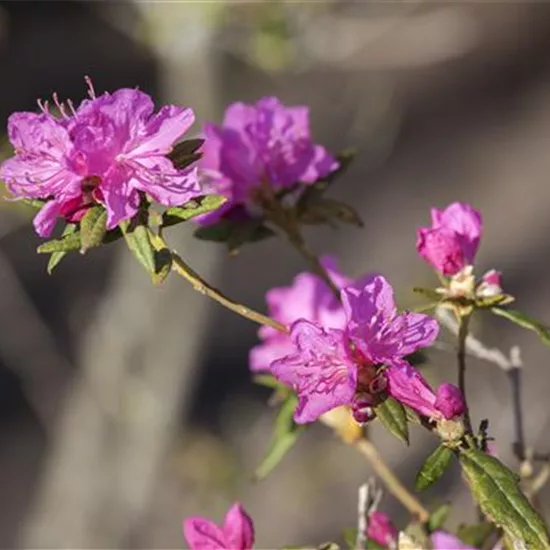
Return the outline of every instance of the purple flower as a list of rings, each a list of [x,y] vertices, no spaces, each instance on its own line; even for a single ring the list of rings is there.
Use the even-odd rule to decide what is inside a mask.
[[[432,220],[432,227],[419,229],[417,235],[417,252],[439,272],[447,276],[455,275],[465,267],[473,263],[479,244],[482,231],[482,221],[481,214],[470,205],[457,202],[453,203],[443,210],[433,208],[431,212]]]
[[[186,519],[183,523],[183,534],[189,546],[190,550],[248,550],[252,549],[254,542],[254,528],[252,520],[239,503],[235,503],[229,510],[226,515],[223,527],[220,527],[206,518],[200,517],[193,517]]]
[[[405,362],[400,365],[394,365],[387,370],[388,384],[388,392],[397,400],[419,413],[432,419],[439,419],[444,418],[449,420],[462,415],[466,409],[462,394],[458,388],[451,384],[442,384],[435,394],[416,368]]]
[[[368,539],[385,548],[394,546],[397,540],[398,535],[398,531],[393,524],[387,514],[377,511],[375,511],[369,514],[367,534]]]
[[[443,531],[439,530],[432,533],[431,538],[434,550],[476,550],[476,549],[464,543],[454,535],[447,533]]]
[[[294,414],[295,421],[300,424],[314,421],[324,413],[339,406],[350,404],[354,396],[357,380],[357,368],[348,349],[344,331],[336,329],[325,329],[305,319],[300,319],[292,324],[290,334],[295,353],[274,361],[271,365],[271,371],[277,379],[293,388],[298,395],[299,402]]]
[[[164,106],[155,115],[153,102],[148,95],[136,89],[123,89],[96,97],[90,84],[90,99],[84,100],[75,112],[70,102],[71,114],[55,99],[61,111],[61,118],[54,117],[43,104],[43,113],[18,112],[11,115],[8,121],[8,134],[16,155],[5,161],[0,168],[0,176],[15,197],[49,199],[35,218],[34,223],[37,234],[46,237],[51,233],[58,217],[63,216],[70,221],[78,221],[92,203],[104,204],[108,213],[107,228],[112,229],[120,222],[131,218],[137,213],[141,191],[162,205],[173,206],[185,203],[200,192],[196,168],[176,169],[167,157],[176,141],[188,130],[195,118],[191,109],[172,105]]]
[[[275,377],[292,387],[298,395],[299,403],[294,417],[297,423],[312,422],[325,412],[341,405],[351,405],[357,420],[361,422],[370,416],[369,404],[375,404],[381,393],[385,391],[390,374],[395,370],[409,369],[422,379],[419,373],[402,358],[432,343],[438,332],[438,323],[426,315],[412,313],[398,314],[394,303],[392,288],[383,276],[374,275],[367,278],[363,283],[346,287],[341,292],[347,323],[346,330],[327,329],[313,322],[302,319],[292,325],[290,335],[294,349],[292,353],[273,362],[270,368]],[[408,393],[398,391],[394,395],[391,383],[387,391],[395,397],[407,399]]]
[[[316,275],[305,272],[295,277],[292,286],[273,288],[266,294],[269,316],[289,327],[293,322],[301,318],[317,323],[326,328],[335,328],[344,329],[346,322],[345,313],[340,303],[322,280]],[[249,357],[250,367],[253,372],[267,371],[272,361],[292,353],[293,345],[289,336],[267,326],[262,326],[257,333],[263,342],[251,349]],[[338,288],[348,284],[352,281],[340,273],[337,269],[335,260],[330,257],[322,257],[321,262]]]
[[[229,199],[220,210],[201,219],[201,223],[211,223],[238,205],[244,205],[251,215],[257,209],[258,197],[262,187],[270,192],[290,187],[298,182],[310,184],[338,168],[336,160],[325,148],[312,142],[309,125],[309,109],[303,106],[285,107],[276,97],[265,97],[253,105],[237,102],[227,108],[222,126],[207,123],[204,128],[205,143],[202,149],[203,156],[199,163],[211,192],[225,195]]]

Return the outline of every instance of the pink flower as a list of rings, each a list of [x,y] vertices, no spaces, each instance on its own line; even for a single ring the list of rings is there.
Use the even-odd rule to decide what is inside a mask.
[[[447,276],[455,275],[465,267],[473,263],[479,244],[482,231],[482,221],[481,214],[470,205],[457,202],[453,203],[443,210],[433,208],[431,212],[432,220],[432,227],[419,229],[417,235],[417,249],[419,254],[439,272]]]
[[[107,228],[112,229],[120,222],[131,218],[136,214],[140,201],[140,191],[162,205],[173,206],[185,203],[200,192],[196,167],[178,171],[166,156],[171,151],[174,144],[189,128],[195,119],[191,109],[170,105],[153,114],[154,106],[150,96],[136,89],[123,89],[96,97],[90,84],[90,99],[83,101],[79,108],[67,114],[64,107],[57,102],[63,116],[57,118],[48,112],[47,105],[42,106],[43,113],[18,112],[11,115],[8,122],[8,134],[16,155],[5,161],[0,168],[0,176],[15,197],[49,199],[34,220],[36,232],[44,237],[50,234],[58,217],[62,216],[71,221],[78,221],[90,205],[97,202],[105,205],[108,215]]]
[[[223,527],[219,527],[214,523],[203,517],[193,517],[186,519],[183,523],[183,534],[191,550],[248,550],[252,549],[254,542],[254,528],[252,520],[239,503],[235,503],[229,510],[226,515]]]
[[[309,109],[303,106],[285,107],[276,97],[265,97],[253,105],[237,102],[227,108],[222,126],[207,123],[204,128],[205,143],[202,149],[203,156],[200,163],[211,191],[229,197],[224,206],[214,214],[202,218],[201,223],[211,223],[238,205],[243,205],[253,215],[257,201],[255,196],[263,185],[275,191],[290,187],[297,183],[310,184],[338,168],[336,160],[325,148],[312,142],[309,125]]]
[[[431,538],[434,550],[477,550],[464,543],[454,535],[445,532],[440,530],[432,533]]]
[[[292,387],[299,397],[299,402],[294,414],[295,421],[301,424],[315,421],[322,414],[339,406],[350,404],[354,396],[357,380],[357,368],[348,349],[344,331],[336,329],[325,329],[305,319],[300,319],[292,324],[290,335],[295,352],[271,363],[271,371],[278,380]]]
[[[294,420],[299,423],[313,422],[322,414],[340,405],[352,405],[357,421],[362,422],[370,417],[369,404],[374,404],[387,387],[386,377],[394,369],[415,369],[404,360],[405,356],[431,344],[437,335],[438,323],[425,315],[413,313],[398,314],[394,303],[392,288],[383,276],[373,275],[360,284],[346,287],[341,292],[347,323],[345,330],[326,328],[307,320],[302,319],[292,324],[290,333],[294,352],[273,362],[270,368],[276,378],[292,387],[298,395],[299,401]],[[398,392],[397,398],[408,395]],[[388,392],[393,395],[391,384]]]
[[[377,511],[370,513],[368,520],[367,538],[379,545],[386,548],[395,545],[398,535],[398,531],[393,524],[387,514]]]
[[[449,420],[462,415],[466,408],[462,394],[458,388],[451,384],[446,383],[439,386],[435,394],[416,368],[404,362],[400,365],[395,365],[387,370],[388,386],[388,392],[397,400],[424,416],[434,419],[444,418]]]
[[[289,327],[297,319],[303,318],[318,324],[326,328],[344,328],[346,321],[345,313],[340,303],[322,280],[316,275],[305,272],[295,277],[292,286],[273,288],[266,294],[269,316]],[[251,349],[249,357],[252,372],[267,371],[272,361],[292,353],[293,345],[289,336],[267,326],[262,326],[257,333],[263,342]],[[335,260],[330,257],[323,257],[321,262],[338,288],[348,284],[352,281],[340,273],[337,269]]]
[[[503,291],[501,281],[501,272],[491,269],[483,275],[482,280],[480,284],[477,289],[476,294],[479,297],[490,297],[500,295]]]

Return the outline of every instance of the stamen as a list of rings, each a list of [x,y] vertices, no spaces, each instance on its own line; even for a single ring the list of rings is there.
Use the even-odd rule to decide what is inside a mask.
[[[67,99],[66,101],[73,116],[76,116],[76,111],[74,107],[73,103],[71,99]]]
[[[54,102],[56,106],[59,110],[61,114],[64,118],[71,118],[66,114],[65,109],[63,103],[60,102],[58,96],[57,92],[54,92],[53,95]]]
[[[37,103],[41,111],[45,114],[49,115],[49,108],[48,101],[43,101],[42,99],[38,98],[37,101]]]
[[[95,92],[91,79],[87,74],[84,78],[86,83],[88,87],[88,94],[92,100],[96,99],[96,95]]]

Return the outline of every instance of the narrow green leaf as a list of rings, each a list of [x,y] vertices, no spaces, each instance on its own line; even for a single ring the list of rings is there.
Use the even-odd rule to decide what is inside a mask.
[[[427,527],[429,532],[431,533],[438,530],[442,528],[450,513],[451,507],[449,503],[446,503],[441,505],[432,512],[431,512]]]
[[[340,550],[340,549],[339,545],[333,542],[327,542],[323,543],[317,547],[317,550]]]
[[[152,280],[155,285],[159,285],[163,283],[166,279],[170,273],[172,268],[172,256],[171,252],[166,248],[159,250],[155,250],[154,255],[155,269],[152,275]]]
[[[475,298],[475,307],[483,309],[491,308],[497,306],[501,306],[506,305],[511,303],[516,300],[513,296],[506,294],[499,294],[499,295],[487,297]]]
[[[268,374],[259,374],[252,377],[253,382],[257,384],[271,389],[278,390],[282,388],[288,388],[273,376]]]
[[[155,250],[152,244],[149,234],[149,228],[140,221],[133,219],[131,223],[127,221],[121,223],[120,226],[128,247],[132,253],[148,272],[151,276],[155,274]]]
[[[219,195],[206,195],[206,196],[194,199],[182,206],[169,208],[162,214],[162,227],[168,227],[189,220],[193,218],[216,210],[227,201],[226,197]]]
[[[441,294],[434,289],[422,287],[413,287],[413,292],[420,294],[426,297],[435,302],[440,302],[443,297]]]
[[[81,253],[85,253],[89,249],[101,245],[105,236],[106,232],[107,210],[102,206],[99,205],[90,207],[80,222],[81,249]]]
[[[47,272],[50,276],[56,267],[61,261],[67,253],[66,251],[59,251],[52,253],[48,262],[47,268]],[[65,237],[76,232],[77,228],[76,224],[67,224],[64,229],[62,233],[62,237]]]
[[[493,524],[486,522],[468,525],[463,525],[459,527],[457,535],[460,540],[469,546],[476,548],[481,548],[489,538],[496,530]]]
[[[545,523],[529,502],[520,489],[516,476],[494,457],[488,455],[477,449],[461,449],[459,457],[463,472],[475,499],[488,519],[504,530],[509,537],[521,540],[529,548],[550,548],[550,541]]]
[[[313,225],[327,223],[331,221],[338,221],[360,227],[365,226],[358,213],[350,206],[340,201],[329,198],[321,197],[310,201],[299,212],[299,221],[304,224],[309,224]]]
[[[38,199],[24,198],[25,199],[20,199],[19,203],[20,202],[24,204],[33,208],[40,209],[45,205],[47,201],[45,200]]]
[[[274,469],[296,442],[300,434],[304,431],[305,427],[294,423],[293,416],[297,403],[297,397],[293,394],[286,398],[281,407],[275,423],[274,431],[268,451],[265,457],[256,470],[254,477],[258,481],[263,479]]]
[[[326,183],[330,185],[337,179],[341,177],[348,170],[355,158],[357,154],[357,149],[347,149],[343,151],[336,155],[336,159],[339,163],[339,167],[323,179]]]
[[[66,252],[74,250],[79,250],[81,247],[81,242],[80,235],[77,231],[64,237],[47,241],[37,248],[37,253],[43,253]]]
[[[275,235],[273,231],[264,225],[262,219],[253,219],[244,221],[222,220],[215,224],[208,226],[200,227],[195,230],[194,236],[199,239],[213,242],[226,243],[231,253],[235,253],[243,244],[260,241]]]
[[[356,528],[347,528],[342,531],[342,537],[349,550],[357,550],[356,548],[357,534],[358,532]]]
[[[395,436],[406,444],[408,445],[409,443],[408,425],[406,412],[402,404],[390,397],[388,397],[374,408],[376,415],[385,427]]]
[[[202,139],[191,139],[179,142],[167,156],[172,162],[176,169],[183,169],[202,157],[202,153],[196,153],[205,141]]]
[[[439,445],[428,457],[417,474],[415,482],[415,488],[419,491],[425,490],[441,477],[450,464],[453,457],[453,451],[444,445]]]
[[[539,336],[544,344],[550,346],[550,328],[545,325],[541,322],[533,318],[527,316],[516,310],[500,308],[501,307],[494,307],[490,310],[497,315],[503,317],[516,324],[522,327],[536,332]]]

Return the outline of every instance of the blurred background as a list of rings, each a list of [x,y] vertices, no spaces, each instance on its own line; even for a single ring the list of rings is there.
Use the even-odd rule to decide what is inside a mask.
[[[315,139],[336,152],[351,145],[360,150],[356,162],[334,189],[334,196],[354,203],[366,223],[365,229],[316,229],[307,235],[316,251],[334,254],[345,272],[354,277],[371,270],[383,272],[397,288],[402,307],[412,303],[411,285],[434,284],[434,277],[415,252],[415,229],[429,222],[429,207],[467,200],[483,212],[486,230],[478,257],[481,271],[494,267],[504,272],[505,290],[516,296],[521,310],[550,322],[548,270],[550,246],[550,5],[519,2],[376,2],[339,0],[319,2],[218,2],[0,2],[1,120],[15,110],[35,110],[36,101],[55,92],[76,102],[85,96],[84,74],[92,77],[96,91],[138,86],[159,101],[193,106],[199,121],[220,121],[227,104],[275,95],[288,104],[309,104]],[[0,215],[0,539],[1,548],[182,548],[181,519],[188,515],[206,515],[219,522],[232,501],[240,499],[256,521],[258,549],[339,540],[341,527],[356,525],[357,488],[371,473],[362,458],[340,444],[321,425],[310,429],[267,481],[252,483],[252,474],[267,448],[274,412],[265,405],[268,392],[251,384],[247,364],[247,352],[256,341],[256,326],[223,310],[175,279],[156,289],[120,242],[83,256],[70,255],[50,278],[46,273],[46,259],[34,253],[39,241],[30,224],[30,211],[3,202]],[[231,296],[263,311],[265,290],[287,284],[305,266],[293,251],[275,240],[247,247],[230,259],[221,245],[193,242],[191,227],[179,226],[168,235],[170,242],[201,274]],[[487,345],[520,346],[525,365],[524,388],[528,444],[549,452],[550,354],[533,335],[492,318],[478,320],[473,330]],[[470,359],[468,387],[473,419],[488,417],[501,459],[516,468],[508,381],[496,366]],[[413,430],[411,448],[406,450],[374,422],[370,434],[407,485],[436,442],[420,430]],[[449,526],[476,517],[455,470],[424,496],[429,507],[451,499],[455,507]],[[431,382],[455,378],[454,356],[444,351],[433,351],[426,372]],[[407,518],[398,504],[386,494],[381,507],[403,523]],[[549,488],[541,492],[541,507],[549,517]]]

